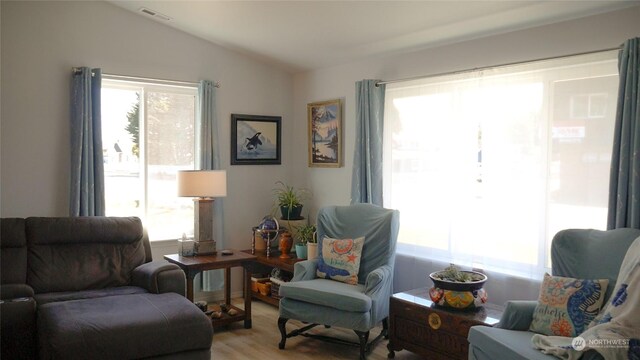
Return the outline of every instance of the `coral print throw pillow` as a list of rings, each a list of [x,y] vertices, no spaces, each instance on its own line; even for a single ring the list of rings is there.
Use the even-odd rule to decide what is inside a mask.
[[[603,298],[609,281],[608,279],[586,280],[555,276],[545,274],[538,301],[529,330],[546,335],[574,337],[582,333],[599,312],[603,302]]]
[[[364,237],[360,237],[355,239],[336,239],[325,237],[322,242],[322,247],[317,269],[317,277],[335,280],[354,285],[358,283],[358,275],[364,241]]]

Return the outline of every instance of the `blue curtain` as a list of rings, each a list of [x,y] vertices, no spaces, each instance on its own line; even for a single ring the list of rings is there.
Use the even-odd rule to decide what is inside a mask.
[[[611,165],[608,216],[608,230],[623,227],[640,228],[640,38],[634,38],[626,41],[619,55],[619,89],[614,136],[614,142]]]
[[[70,178],[70,216],[105,216],[104,176],[104,170],[102,150],[101,125],[101,108],[100,104],[101,88],[101,69],[81,68],[74,68],[72,83],[71,122],[70,127],[71,165]]]
[[[216,88],[214,82],[207,80],[201,80],[198,89],[198,98],[197,117],[200,125],[199,132],[199,148],[200,170],[220,170],[218,138],[218,125],[216,116],[215,97]],[[224,242],[223,199],[218,197],[214,202],[214,237],[218,251],[224,248]],[[222,289],[223,281],[222,279],[223,275],[221,270],[214,271],[206,271],[202,273],[201,282],[201,289],[204,291],[213,291]]]
[[[370,203],[382,206],[383,200],[382,175],[383,143],[383,126],[385,85],[375,86],[379,80],[363,80],[356,82],[356,135],[351,194],[351,203]]]

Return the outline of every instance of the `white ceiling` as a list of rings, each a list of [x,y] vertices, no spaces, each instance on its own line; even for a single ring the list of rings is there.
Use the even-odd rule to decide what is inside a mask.
[[[358,60],[371,56],[416,50],[562,21],[639,5],[640,1],[609,0],[605,1],[485,1],[481,0],[469,1],[328,1],[324,0],[310,1],[135,1],[110,0],[113,4],[220,45],[280,66],[292,72],[297,72],[326,67]],[[169,21],[141,13],[142,6],[169,17]]]

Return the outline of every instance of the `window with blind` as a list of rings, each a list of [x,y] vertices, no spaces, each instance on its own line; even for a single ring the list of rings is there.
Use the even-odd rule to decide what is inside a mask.
[[[573,57],[387,85],[385,106],[384,173],[384,203],[386,207],[399,209],[402,215],[398,252],[456,264],[538,279],[550,268],[549,249],[551,239],[557,231],[567,228],[606,228],[609,173],[618,83],[616,52],[608,52]]]

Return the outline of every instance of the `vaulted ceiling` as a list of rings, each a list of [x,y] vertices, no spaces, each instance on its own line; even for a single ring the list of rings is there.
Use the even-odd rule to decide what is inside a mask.
[[[428,48],[494,34],[503,33],[640,5],[639,1],[610,0],[606,1],[397,1],[182,1],[133,1],[111,0],[113,4],[214,43],[252,56],[295,72],[327,67],[368,57]]]

